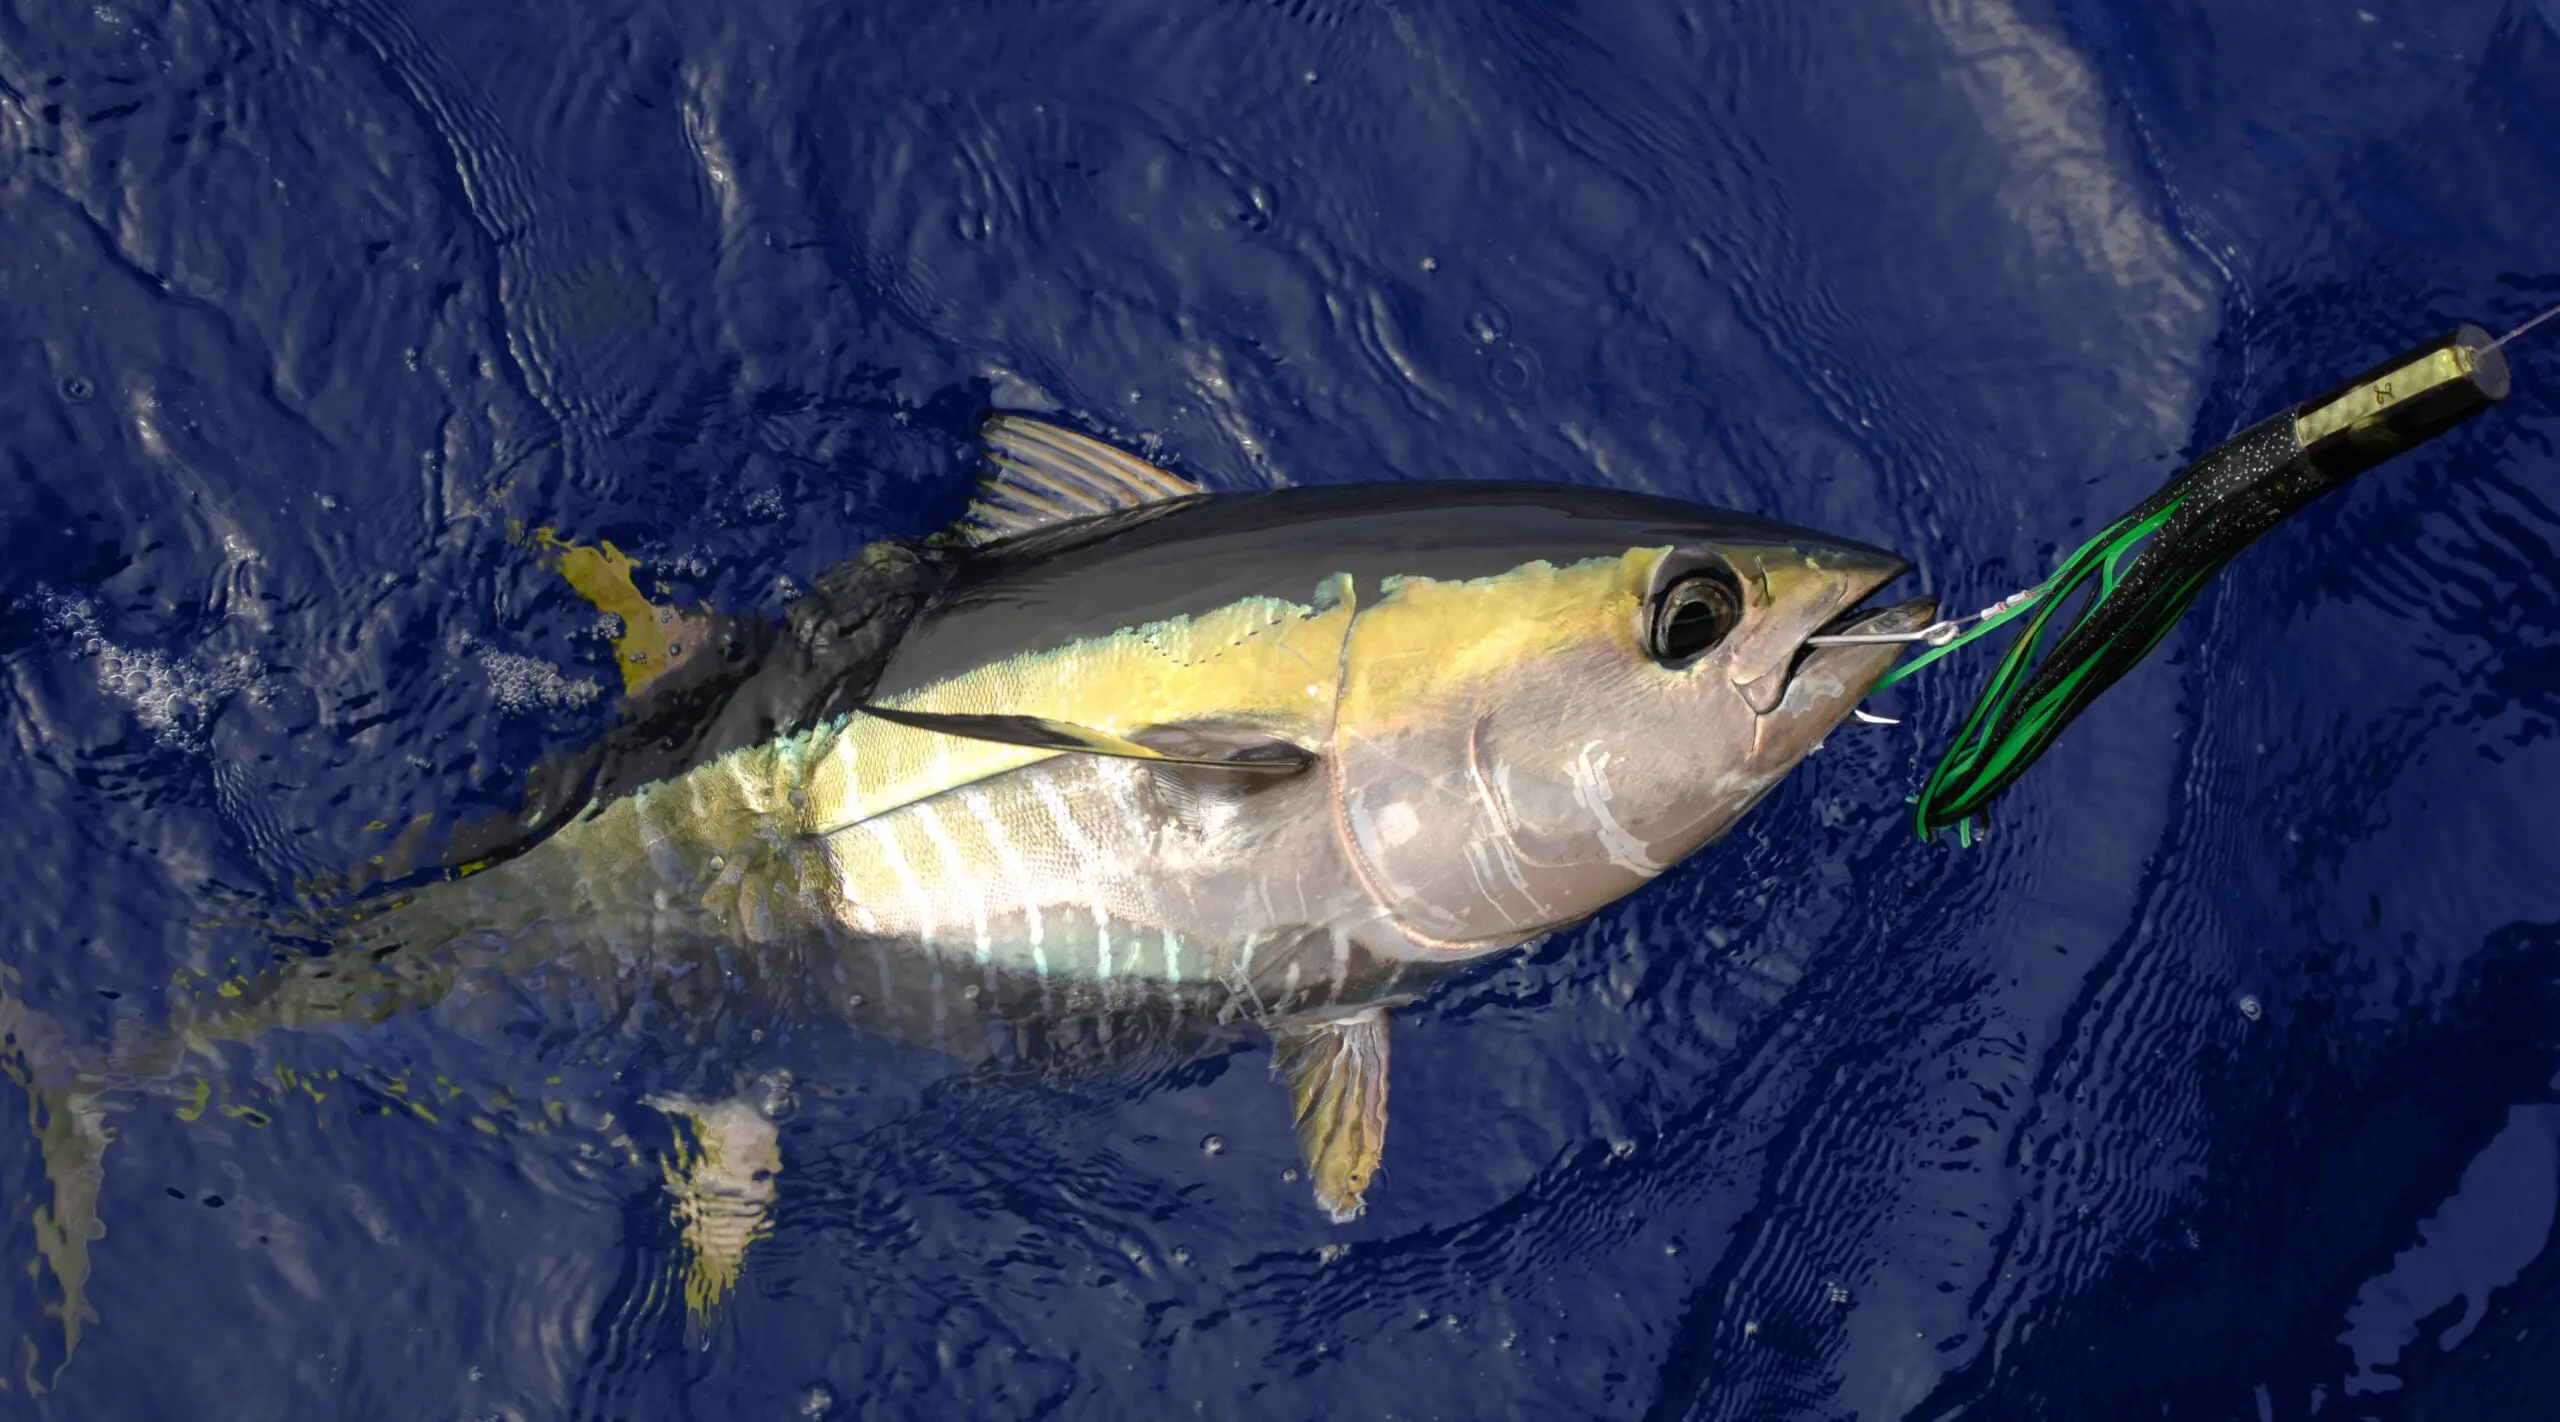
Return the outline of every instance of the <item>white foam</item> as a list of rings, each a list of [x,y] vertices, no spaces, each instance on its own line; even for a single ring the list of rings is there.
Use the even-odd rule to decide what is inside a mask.
[[[570,679],[554,666],[534,657],[481,648],[476,654],[502,709],[516,713],[571,709],[587,705],[601,695],[601,687],[591,679]]]
[[[47,593],[40,597],[48,633],[67,641],[77,655],[90,661],[100,690],[126,703],[139,722],[166,746],[200,750],[205,726],[219,701],[256,683],[264,670],[254,657],[242,652],[214,658],[178,658],[156,651],[119,644],[106,636],[95,604],[87,599]]]

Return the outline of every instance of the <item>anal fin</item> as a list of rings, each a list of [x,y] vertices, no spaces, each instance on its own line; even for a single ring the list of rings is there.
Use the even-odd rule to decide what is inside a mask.
[[[678,1136],[675,1159],[664,1162],[665,1181],[681,1240],[689,1337],[699,1337],[716,1321],[738,1285],[748,1249],[771,1230],[771,1208],[777,1193],[775,1178],[781,1167],[779,1130],[758,1103],[741,1096],[711,1104],[673,1096],[652,1096],[646,1103],[690,1127],[691,1141]]]
[[[1292,1099],[1296,1133],[1317,1203],[1335,1223],[1346,1223],[1363,1213],[1363,1196],[1382,1159],[1387,1117],[1389,1054],[1388,1013],[1381,1007],[1348,1018],[1285,1029],[1275,1035],[1274,1071],[1286,1078]]]

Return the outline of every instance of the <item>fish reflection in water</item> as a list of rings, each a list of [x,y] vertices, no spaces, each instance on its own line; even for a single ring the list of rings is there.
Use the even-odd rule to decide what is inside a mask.
[[[584,596],[621,617],[627,710],[613,735],[536,773],[523,817],[454,832],[443,869],[294,923],[268,965],[182,989],[165,1022],[97,1053],[8,1000],[15,1067],[32,1092],[53,1200],[36,1223],[68,1349],[78,1340],[112,1101],[139,1090],[184,1090],[230,1043],[530,1001],[551,1048],[625,1035],[725,1066],[647,1099],[677,1130],[664,1164],[696,1323],[717,1312],[771,1222],[788,1080],[748,1069],[735,1044],[793,1024],[835,1022],[976,1066],[1063,1071],[1257,1031],[1271,1038],[1317,1206],[1337,1222],[1357,1216],[1385,1147],[1391,1015],[1451,970],[1591,916],[1722,834],[1850,711],[1900,651],[1895,645],[1805,645],[1816,633],[1912,631],[1935,612],[1925,598],[1866,612],[1856,604],[1903,569],[1892,554],[1755,518],[1611,491],[1529,484],[1353,485],[1222,495],[1046,422],[999,415],[984,430],[992,472],[959,526],[922,546],[876,545],[772,625],[650,606],[617,550],[532,539]],[[466,1111],[490,1129],[576,1125],[542,1090],[418,1093],[396,1078],[374,1088],[421,1115]],[[318,1088],[277,1067],[276,1091]]]

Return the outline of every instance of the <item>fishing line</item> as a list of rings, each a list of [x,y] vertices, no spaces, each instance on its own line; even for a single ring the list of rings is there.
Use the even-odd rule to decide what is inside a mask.
[[[1809,645],[1901,642],[1928,647],[1878,680],[1875,690],[1891,686],[2003,627],[2023,625],[1912,803],[1921,837],[1952,825],[1969,845],[1972,818],[2026,771],[2101,693],[2148,656],[2184,616],[2215,574],[2249,545],[2331,488],[2462,423],[2506,397],[2510,375],[2501,348],[2560,314],[2557,304],[2496,339],[2468,324],[2240,431],[2209,451],[2074,551],[2049,577],[1964,618],[1948,619],[1911,633],[1818,635]],[[1889,719],[1861,713],[1860,720],[1890,724]]]
[[[2507,344],[2560,314],[2560,304],[2555,304],[2499,338],[2493,343],[2495,347],[2503,348]]]

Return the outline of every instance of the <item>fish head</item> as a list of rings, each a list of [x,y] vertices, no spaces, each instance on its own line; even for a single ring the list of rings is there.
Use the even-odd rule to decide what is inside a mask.
[[[1657,504],[1637,519],[1616,508],[1617,546],[1594,546],[1594,517],[1573,526],[1569,557],[1538,559],[1474,579],[1389,578],[1359,614],[1347,641],[1332,768],[1343,836],[1376,899],[1420,952],[1487,952],[1587,918],[1724,833],[1845,718],[1902,651],[1896,644],[1807,646],[1817,633],[1917,631],[1936,613],[1926,597],[1863,612],[1858,604],[1907,566],[1887,551],[1769,522]]]

